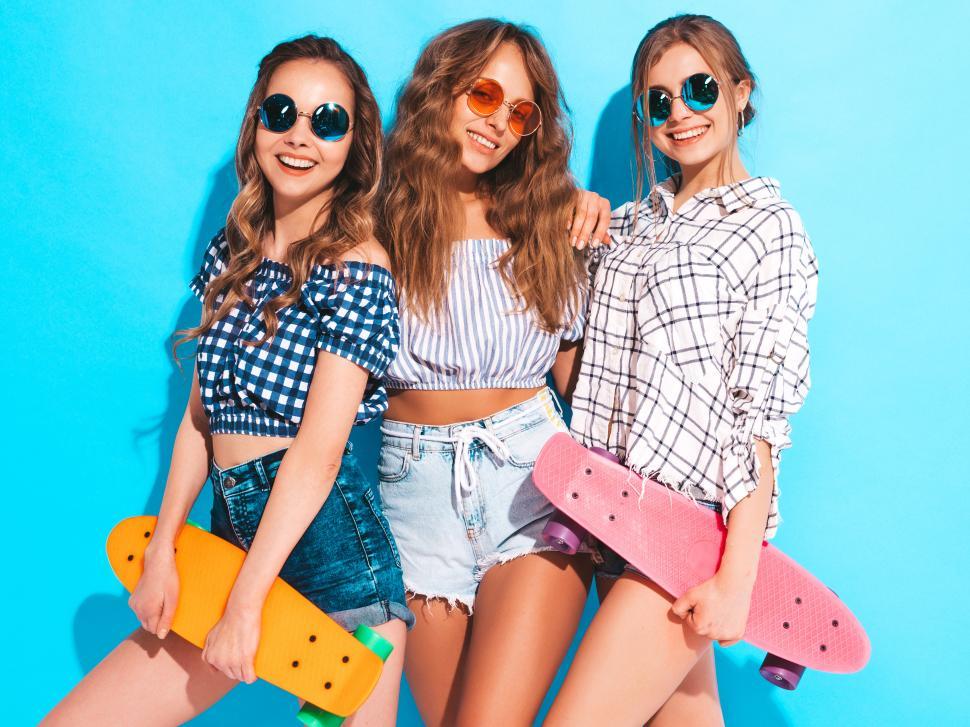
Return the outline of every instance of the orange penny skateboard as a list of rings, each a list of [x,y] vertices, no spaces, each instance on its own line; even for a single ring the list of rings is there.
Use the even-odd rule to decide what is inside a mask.
[[[270,590],[263,609],[261,638],[255,660],[255,671],[259,677],[295,695],[308,703],[298,716],[304,723],[315,725],[336,725],[359,708],[371,693],[380,676],[383,664],[393,647],[373,630],[362,625],[352,636],[311,602],[278,577]],[[174,632],[199,648],[203,648],[208,633],[222,616],[233,585],[246,555],[245,551],[199,527],[186,525],[175,542],[175,558],[180,584],[180,594],[172,626]],[[130,592],[142,574],[145,550],[155,529],[156,517],[141,516],[122,520],[110,533],[107,543],[108,559],[117,577]]]

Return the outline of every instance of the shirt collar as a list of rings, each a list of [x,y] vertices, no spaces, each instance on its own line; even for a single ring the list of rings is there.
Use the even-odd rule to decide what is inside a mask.
[[[718,200],[729,215],[746,207],[754,206],[755,201],[780,198],[780,184],[776,179],[764,176],[757,176],[718,187],[705,189],[694,196],[698,199],[708,201]],[[673,208],[674,197],[680,180],[679,175],[674,175],[655,187],[663,204],[668,212]]]

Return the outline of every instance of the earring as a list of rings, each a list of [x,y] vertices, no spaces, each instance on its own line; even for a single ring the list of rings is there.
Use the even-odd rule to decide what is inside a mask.
[[[744,121],[743,112],[739,111],[738,116],[738,127],[737,136],[740,137],[742,136],[744,128]]]

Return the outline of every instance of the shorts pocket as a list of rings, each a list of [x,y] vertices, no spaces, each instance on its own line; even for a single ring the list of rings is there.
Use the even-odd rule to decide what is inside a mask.
[[[389,530],[389,526],[386,521],[381,512],[377,502],[375,502],[375,496],[371,489],[369,488],[364,491],[364,496],[372,514],[383,532],[387,543],[391,551],[396,566],[401,569],[401,562],[399,553],[392,535]]]
[[[509,448],[510,454],[506,461],[513,466],[525,469],[532,469],[541,450],[546,443],[559,429],[552,421],[544,420],[526,428],[505,439],[505,443]]]
[[[252,487],[240,492],[228,493],[224,495],[228,520],[233,532],[241,547],[248,551],[251,545],[266,505],[269,495],[269,490],[256,487]]]
[[[378,474],[382,483],[390,483],[399,481],[405,478],[409,473],[411,461],[411,455],[409,450],[402,448],[390,446],[381,446],[378,467]]]

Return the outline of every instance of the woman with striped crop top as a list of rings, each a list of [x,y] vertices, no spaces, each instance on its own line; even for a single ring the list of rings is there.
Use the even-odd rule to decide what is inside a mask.
[[[550,369],[560,394],[569,395],[585,317],[585,270],[581,253],[573,249],[606,237],[609,209],[605,199],[577,191],[568,169],[569,148],[558,82],[544,47],[529,30],[494,20],[478,20],[444,31],[427,45],[401,95],[394,127],[389,136],[378,218],[401,294],[402,339],[399,354],[385,378],[389,394],[379,469],[385,511],[399,547],[409,603],[417,623],[409,635],[405,666],[408,682],[426,724],[531,724],[579,623],[592,569],[588,557],[547,552],[540,535],[553,509],[531,482],[531,469],[541,447],[553,433],[565,430],[555,399],[544,383]]]

